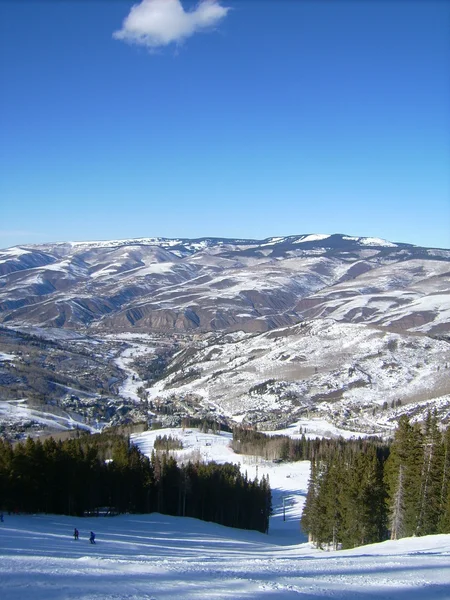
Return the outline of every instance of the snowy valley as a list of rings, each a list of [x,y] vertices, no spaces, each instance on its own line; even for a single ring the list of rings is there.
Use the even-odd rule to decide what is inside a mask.
[[[180,425],[184,417],[246,424],[269,430],[296,426],[312,434],[341,432],[390,436],[401,414],[420,421],[429,408],[436,408],[443,425],[450,419],[450,264],[450,251],[344,235],[307,234],[262,240],[200,239],[196,240],[156,238],[47,244],[6,249],[0,252],[0,428],[9,439],[82,429],[97,431],[110,425],[133,425],[158,421],[165,425]]]
[[[117,428],[150,457],[156,436],[167,435],[179,439],[183,449],[173,453],[180,465],[188,460],[237,464],[250,480],[269,477],[274,502],[267,535],[154,512],[146,515],[126,514],[105,518],[6,513],[0,525],[1,599],[159,600],[175,598],[301,598],[443,600],[450,597],[450,535],[438,535],[401,539],[340,551],[319,550],[308,542],[299,525],[310,477],[310,462],[277,462],[234,453],[227,430],[237,425],[300,439],[376,436],[390,440],[402,415],[417,423],[433,408],[442,427],[450,424],[450,252],[351,236],[304,235],[262,240],[167,240],[158,238],[104,242],[51,244],[7,249],[0,255],[0,437],[15,444],[27,437],[64,439]],[[91,528],[98,534],[95,546],[87,542]],[[80,530],[80,540],[70,538],[75,526]]]

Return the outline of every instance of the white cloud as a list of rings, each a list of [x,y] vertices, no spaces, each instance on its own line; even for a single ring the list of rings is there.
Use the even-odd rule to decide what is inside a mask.
[[[153,48],[183,41],[195,33],[212,27],[225,17],[230,9],[220,5],[218,0],[201,0],[195,10],[185,11],[180,0],[144,0],[139,4],[134,5],[122,24],[122,28],[114,33],[113,38]]]

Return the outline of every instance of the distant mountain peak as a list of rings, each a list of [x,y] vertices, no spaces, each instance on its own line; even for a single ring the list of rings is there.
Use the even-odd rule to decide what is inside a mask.
[[[99,241],[62,242],[37,245],[25,245],[0,251],[0,322],[63,327],[155,331],[261,331],[295,324],[303,320],[328,316],[339,321],[367,323],[423,332],[450,330],[449,281],[450,250],[436,250],[370,237],[349,236],[345,234],[306,233],[298,235],[272,236],[262,240],[205,237],[196,239],[153,237]]]

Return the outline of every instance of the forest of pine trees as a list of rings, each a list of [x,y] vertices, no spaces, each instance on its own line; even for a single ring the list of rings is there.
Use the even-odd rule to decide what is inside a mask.
[[[367,442],[361,439],[351,440],[322,438],[308,439],[304,435],[298,440],[285,435],[270,435],[245,427],[235,427],[233,431],[233,437],[231,446],[236,453],[255,456],[260,456],[266,460],[285,461],[315,460],[323,456],[327,456],[340,448],[354,447],[357,451]],[[374,445],[383,447],[387,444],[378,438],[371,438]]]
[[[268,478],[250,481],[235,465],[197,462],[179,466],[174,458],[167,453],[153,452],[149,460],[126,437],[112,433],[102,433],[64,441],[28,439],[15,445],[0,439],[0,509],[8,511],[82,515],[95,513],[102,506],[116,513],[149,513],[155,511],[166,514],[193,517],[229,526],[267,532],[271,508],[271,493]],[[376,438],[352,440],[337,439],[293,440],[285,436],[268,436],[245,427],[233,430],[233,447],[239,452],[285,460],[311,460],[311,475],[301,525],[312,541],[320,547],[348,548],[390,539],[450,532],[450,427],[443,431],[435,414],[429,413],[423,424],[411,424],[407,417],[401,417],[393,441],[389,445]],[[161,438],[161,446],[167,445],[168,439]]]
[[[213,462],[206,464],[200,462],[179,466],[172,456],[153,452],[150,460],[124,437],[116,434],[104,433],[58,442],[51,438],[43,442],[30,438],[13,446],[0,438],[0,508],[9,512],[36,512],[82,516],[94,513],[101,507],[106,507],[115,513],[148,513],[156,511],[165,514],[193,517],[229,526],[267,532],[271,505],[271,493],[268,479],[250,481],[240,473],[239,467],[231,464],[219,465]]]
[[[411,424],[406,416],[401,417],[392,444],[384,447],[378,442],[366,440],[359,445],[338,440],[324,451],[311,458],[311,474],[306,501],[301,521],[302,528],[319,547],[348,548],[390,539],[450,532],[450,427],[443,432],[439,427],[436,415],[429,413],[424,424]]]

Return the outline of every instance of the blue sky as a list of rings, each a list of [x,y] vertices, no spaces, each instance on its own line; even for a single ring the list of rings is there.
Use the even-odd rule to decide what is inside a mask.
[[[0,247],[48,241],[110,239],[155,236],[190,238],[208,236],[257,238],[304,233],[342,233],[374,237],[450,249],[450,3],[443,1],[210,0],[199,4],[181,0],[146,0],[132,11],[133,1],[4,0],[0,4],[0,190],[1,202]]]

